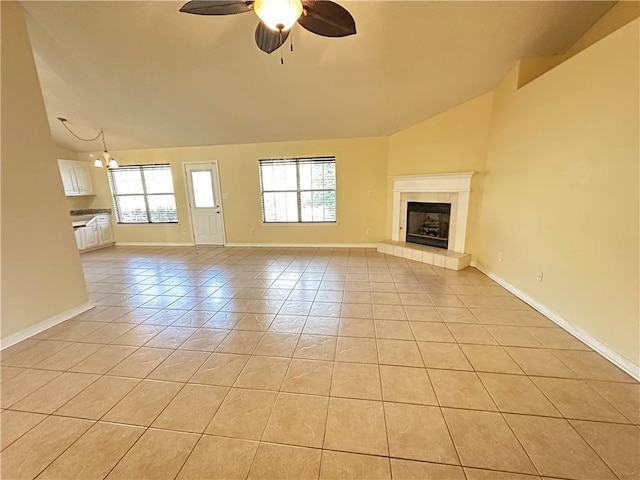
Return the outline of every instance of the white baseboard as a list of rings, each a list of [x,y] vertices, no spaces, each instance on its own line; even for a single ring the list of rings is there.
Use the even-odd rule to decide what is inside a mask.
[[[216,245],[211,245],[211,247],[251,247],[294,248],[376,248],[377,243],[229,243],[220,246]],[[186,246],[206,247],[210,245],[195,245],[192,243],[155,242],[116,242],[114,246]]]
[[[53,316],[38,323],[30,326],[1,340],[0,350],[7,348],[17,343],[41,332],[88,310],[95,306],[90,302],[86,302],[77,306]]]
[[[116,242],[114,246],[170,246],[174,247],[175,246],[188,246],[190,247],[195,245],[192,243],[168,242]]]
[[[582,327],[576,325],[534,299],[491,271],[485,266],[473,260],[471,266],[476,268],[517,297],[526,303],[569,333],[590,347],[602,356],[636,379],[640,381],[640,366],[618,353],[610,347],[603,343]]]
[[[292,247],[293,248],[375,248],[377,247],[377,242],[373,243],[227,243],[225,247],[261,247],[284,248]]]
[[[107,248],[114,246],[116,244],[113,242],[109,242],[111,243],[104,244],[94,247],[80,250],[80,253],[85,253]]]

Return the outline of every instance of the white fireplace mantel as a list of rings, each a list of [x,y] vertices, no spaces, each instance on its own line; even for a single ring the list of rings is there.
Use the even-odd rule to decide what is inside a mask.
[[[407,204],[401,200],[402,194],[422,194],[426,193],[439,194],[448,194],[453,195],[455,208],[452,208],[452,224],[448,249],[460,253],[465,253],[466,230],[468,214],[469,198],[472,177],[475,172],[465,172],[414,176],[398,176],[390,177],[393,181],[393,212],[391,237],[393,241],[404,241],[403,234],[406,228],[406,219],[401,215],[403,203]]]

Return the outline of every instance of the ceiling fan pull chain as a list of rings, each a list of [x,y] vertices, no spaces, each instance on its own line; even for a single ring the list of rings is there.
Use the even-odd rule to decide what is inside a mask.
[[[281,65],[285,64],[284,63],[282,50],[281,48],[279,49],[280,55]],[[282,37],[282,29],[279,30],[280,40],[280,44],[281,46],[283,42]],[[286,39],[285,40],[286,42]]]

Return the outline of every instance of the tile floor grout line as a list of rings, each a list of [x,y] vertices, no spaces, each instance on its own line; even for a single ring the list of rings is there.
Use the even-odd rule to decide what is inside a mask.
[[[531,456],[531,455],[527,450],[511,424],[508,421],[504,413],[498,412],[501,418],[505,423],[509,429],[509,430],[516,440],[518,444],[540,477],[544,476],[543,475],[540,468]]]
[[[85,430],[72,442],[59,454],[51,461],[44,466],[33,478],[37,478],[39,476],[56,461],[74,445],[90,430],[98,423],[98,421],[92,420],[83,420],[92,422],[92,424]],[[47,419],[48,418],[55,415],[48,415]]]
[[[225,387],[227,386],[221,388],[227,388],[227,391],[212,416],[208,423],[204,428],[194,446],[176,474],[174,478],[178,478],[181,472],[191,457],[193,453],[204,436],[207,430],[213,421],[213,419],[216,415],[224,403],[226,399],[230,393],[233,387]]]
[[[327,404],[326,412],[324,416],[323,431],[323,436],[322,441],[320,445],[321,454],[320,455],[320,462],[318,472],[318,477],[319,479],[322,469],[322,465],[324,457],[324,453],[326,440],[328,421],[329,417],[329,413],[331,405],[331,399],[330,394],[333,387],[333,379],[335,367],[335,357],[337,354],[337,341],[334,350],[334,359],[333,364],[331,369],[331,373],[329,381],[329,395],[327,398],[326,406]]]
[[[137,425],[135,426],[143,429],[143,431],[139,437],[134,441],[120,458],[116,461],[103,478],[106,479],[134,447],[142,438],[147,432],[151,428],[148,426],[141,426]],[[96,422],[97,423],[100,421]],[[109,422],[104,422],[107,423]]]
[[[8,406],[1,408],[4,409],[9,409],[19,402],[21,401],[36,391],[52,382],[52,381],[61,376],[61,375],[66,372],[47,370],[41,370],[39,371],[51,372],[55,372],[59,374],[57,375],[28,393],[13,402]],[[26,371],[21,373],[13,378],[15,379],[28,372]],[[26,370],[34,370],[28,368]],[[31,413],[36,413],[35,411]],[[6,388],[6,384],[5,386],[4,388]]]
[[[513,415],[554,420],[560,420],[584,422],[607,425],[636,427],[640,427],[640,424],[616,422],[570,417],[544,415],[518,412],[495,410],[486,410],[474,408],[449,406],[444,405],[416,403],[393,401],[384,401],[385,403],[402,405],[421,406],[444,408],[451,410],[474,412],[497,413],[505,415]],[[379,402],[379,400],[364,399],[360,397],[352,397],[293,392],[270,390],[242,387],[232,387],[220,385],[190,383],[185,385],[211,386],[215,387],[262,392],[281,393],[291,395],[295,395],[315,397],[322,397],[351,400],[363,400]],[[61,414],[56,411],[50,414],[25,410],[20,410],[8,407],[5,411],[60,417],[120,424],[133,426],[144,427],[144,425],[112,421],[103,420],[104,415],[97,419],[66,414]],[[165,383],[182,383],[182,382],[148,379],[149,381]],[[168,430],[178,431],[186,433],[194,433],[186,430],[172,429],[162,428]],[[139,384],[143,379],[134,379],[139,380]]]
[[[384,429],[387,448],[388,458],[388,465],[389,469],[390,479],[393,479],[393,474],[391,458],[391,449],[389,439],[389,433],[387,423],[386,406],[385,408],[384,390],[382,382],[383,382],[381,370],[380,357],[379,346],[376,340],[376,353],[378,357],[377,368],[378,372],[378,376],[380,383],[380,393],[382,404]]]
[[[566,415],[547,393],[542,389],[534,379],[537,378],[546,378],[544,377],[532,376],[528,377],[531,381],[545,398],[551,403],[562,416],[567,420],[591,421],[595,422],[613,424],[618,424],[622,425],[627,424],[633,424],[624,413],[619,410],[619,409],[600,394],[597,390],[592,388],[587,382],[586,380],[580,379],[567,379],[563,378],[547,377],[552,380],[557,380],[579,382],[592,392],[606,404],[623,418],[630,423],[601,420],[589,419],[585,418],[579,419],[571,417],[567,417]]]
[[[565,420],[569,425],[572,430],[576,433],[589,448],[600,460],[614,476],[615,478],[619,479],[621,478],[613,469],[605,459],[591,444],[584,436],[575,426],[570,420],[566,419]]]
[[[4,451],[32,430],[39,425],[50,416],[54,416],[53,415],[41,414],[45,418],[43,418],[24,432],[17,437],[8,444],[4,446],[0,452]],[[26,412],[29,413],[34,413],[32,412]],[[25,412],[20,412],[23,413]]]
[[[434,393],[434,397],[436,398],[437,406],[439,413],[442,418],[450,440],[454,448],[459,465],[462,467],[464,466],[457,446],[448,423],[444,414],[442,405],[437,393],[430,375],[427,368],[425,367],[429,384],[431,388]],[[467,477],[466,473],[463,468],[463,474]]]

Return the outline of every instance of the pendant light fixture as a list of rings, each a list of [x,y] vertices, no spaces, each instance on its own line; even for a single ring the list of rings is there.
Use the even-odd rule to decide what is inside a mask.
[[[91,142],[96,140],[101,137],[103,145],[102,159],[97,157],[94,162],[94,166],[100,168],[118,168],[119,166],[117,162],[109,152],[107,148],[105,138],[104,131],[102,128],[100,131],[95,137],[87,139],[79,136],[72,131],[67,124],[68,120],[62,117],[56,117],[62,124],[73,136],[79,140],[86,142]]]

